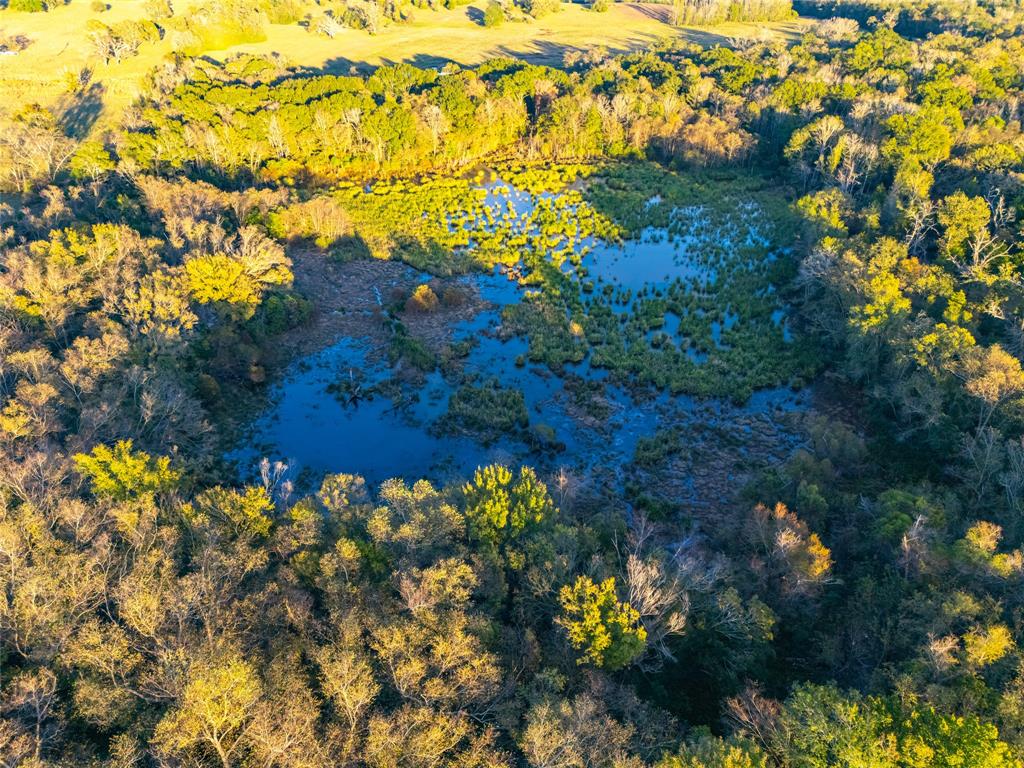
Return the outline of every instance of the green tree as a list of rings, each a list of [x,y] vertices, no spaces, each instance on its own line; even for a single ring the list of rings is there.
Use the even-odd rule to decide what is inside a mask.
[[[522,466],[517,475],[503,465],[495,464],[477,470],[472,481],[464,486],[466,518],[473,536],[496,546],[506,544],[522,534],[547,522],[551,522],[557,512],[546,487],[538,478],[532,468]]]
[[[186,518],[197,524],[212,522],[222,525],[238,536],[265,538],[270,532],[273,526],[272,514],[275,508],[273,502],[263,486],[250,486],[241,491],[218,486],[207,490],[197,496],[193,503],[184,506],[183,513]]]
[[[963,122],[958,112],[947,108],[925,107],[913,113],[895,115],[886,122],[891,137],[882,144],[882,155],[898,166],[905,164],[930,169],[950,156],[956,131],[963,129]]]
[[[892,726],[891,715],[855,693],[845,694],[832,686],[799,685],[783,705],[780,719],[782,728],[777,738],[783,743],[777,745],[788,757],[790,764],[802,768],[897,768],[897,752],[891,740],[883,736]]]
[[[74,458],[78,471],[90,482],[93,493],[97,496],[119,500],[136,498],[143,494],[171,491],[182,477],[179,471],[171,469],[169,457],[152,457],[146,452],[133,450],[132,440],[124,440],[116,443],[113,448],[102,444],[95,446],[89,454],[77,453]]]
[[[714,736],[707,729],[696,729],[696,732],[688,735],[687,742],[680,750],[678,755],[665,756],[653,768],[767,768],[767,755],[754,743],[744,739],[733,738],[725,739]]]
[[[31,12],[43,12],[49,9],[48,3],[43,0],[9,0],[7,7],[10,11]]]
[[[504,20],[504,11],[502,5],[494,0],[490,0],[484,12],[482,23],[484,27],[495,27],[500,25]]]
[[[640,621],[640,614],[627,603],[617,600],[615,578],[609,578],[596,585],[589,577],[579,576],[574,584],[563,586],[559,596],[562,612],[557,621],[567,632],[569,640],[574,648],[583,652],[577,663],[588,663],[611,670],[621,669],[638,657],[645,648],[647,634]]]
[[[107,173],[115,169],[116,164],[102,142],[93,140],[81,142],[71,159],[69,165],[69,170],[73,178],[77,180],[89,180],[96,181]]]

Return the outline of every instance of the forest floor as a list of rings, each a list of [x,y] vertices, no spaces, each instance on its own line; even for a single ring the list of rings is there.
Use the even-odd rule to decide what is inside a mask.
[[[365,338],[380,346],[385,345],[389,336],[386,326],[386,307],[392,305],[396,298],[408,296],[415,287],[426,282],[438,283],[399,261],[369,258],[340,262],[314,249],[297,249],[291,253],[296,290],[313,303],[313,315],[310,322],[285,333],[275,358],[266,362],[279,371],[289,362],[327,347],[344,337]],[[459,283],[464,300],[456,306],[440,306],[436,311],[428,313],[403,312],[400,317],[411,333],[437,353],[450,339],[454,325],[479,313],[486,305],[469,283]]]
[[[387,26],[374,36],[359,30],[345,30],[332,39],[310,34],[303,25],[269,25],[266,41],[206,53],[212,59],[222,59],[239,52],[259,54],[280,53],[292,65],[340,73],[403,61],[422,66],[441,66],[449,61],[468,66],[498,55],[518,56],[537,63],[559,64],[567,51],[601,45],[613,53],[638,49],[675,36],[704,45],[727,44],[742,38],[771,37],[795,41],[807,26],[804,20],[772,24],[732,23],[706,28],[676,28],[667,23],[667,6],[616,2],[607,13],[594,13],[577,4],[564,4],[560,12],[535,20],[508,22],[498,27],[484,28],[480,21],[485,0],[477,2],[451,10],[417,10],[409,22]],[[68,131],[81,136],[113,124],[128,105],[143,92],[146,74],[173,51],[170,36],[158,43],[143,45],[138,55],[116,62],[103,62],[93,54],[84,28],[93,18],[110,25],[122,20],[144,18],[144,0],[118,0],[102,13],[94,11],[86,0],[76,0],[46,13],[31,14],[0,10],[0,38],[23,35],[33,41],[25,51],[0,56],[0,106],[10,109],[36,102],[63,117]],[[68,95],[67,81],[86,67],[91,71],[91,86],[75,96]]]

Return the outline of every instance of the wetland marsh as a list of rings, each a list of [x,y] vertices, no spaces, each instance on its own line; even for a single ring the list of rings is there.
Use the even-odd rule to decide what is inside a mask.
[[[269,394],[269,407],[246,434],[246,448],[232,454],[244,472],[265,454],[313,476],[339,466],[377,483],[393,475],[452,479],[495,461],[568,469],[619,487],[628,483],[639,443],[669,429],[685,433],[689,459],[724,425],[746,429],[763,422],[783,451],[793,445],[784,424],[787,414],[807,404],[801,381],[813,370],[813,351],[788,328],[782,290],[793,274],[785,239],[791,235],[781,202],[771,192],[688,178],[642,166],[489,169],[461,178],[344,187],[331,193],[354,218],[354,233],[328,248],[342,283],[347,268],[363,269],[361,326],[348,328],[324,347],[293,361]],[[702,489],[688,479],[693,502],[709,502],[725,491],[736,467],[720,456],[720,481]],[[379,259],[368,264],[352,254],[363,251]],[[392,260],[406,263],[398,278]]]

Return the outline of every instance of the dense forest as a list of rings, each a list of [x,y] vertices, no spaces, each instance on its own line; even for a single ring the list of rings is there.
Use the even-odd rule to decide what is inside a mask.
[[[221,62],[180,51],[161,62],[115,129],[77,133],[54,111],[28,104],[0,117],[0,766],[508,768],[1009,768],[1024,765],[1024,227],[1024,8],[1018,0],[838,0],[794,6],[815,17],[798,40],[658,44],[636,53],[570,49],[559,67],[499,56],[475,67],[390,65],[352,76],[290,67],[282,56],[235,55]],[[519,363],[562,375],[584,359],[638,402],[662,396],[742,403],[769,386],[807,391],[812,401],[778,460],[746,459],[744,482],[708,505],[691,505],[663,480],[685,455],[702,463],[691,433],[668,423],[638,441],[625,484],[580,467],[538,427],[513,388],[463,381],[441,422],[487,442],[518,434],[536,461],[483,463],[460,474],[369,482],[344,465],[325,476],[295,475],[272,455],[247,474],[227,454],[324,309],[308,289],[317,272],[397,263],[431,276],[413,289],[376,297],[373,322],[407,388],[458,365],[459,344],[433,348],[409,329],[472,303],[462,278],[499,271],[529,289],[501,318],[506,334],[527,340]],[[740,200],[773,222],[768,235],[708,245],[716,272],[636,296],[569,276],[584,243],[628,240],[649,227],[688,232],[719,225]],[[495,220],[474,184],[483,167],[533,195],[535,209]],[[665,314],[676,315],[693,348],[665,345]],[[604,380],[574,383],[576,397],[592,405]],[[744,448],[751,436],[722,429],[715,440]],[[337,384],[346,403],[362,395],[352,377]],[[691,1],[694,14],[726,6]],[[790,331],[775,322],[785,303]]]

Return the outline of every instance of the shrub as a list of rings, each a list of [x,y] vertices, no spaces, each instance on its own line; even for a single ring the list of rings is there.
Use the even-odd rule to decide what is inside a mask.
[[[539,18],[543,16],[560,10],[560,0],[525,0],[524,8],[532,17]]]
[[[170,18],[173,14],[173,9],[169,0],[146,0],[143,7],[148,18],[160,20]]]
[[[108,10],[109,6],[101,0],[94,0],[90,5],[91,10],[96,13],[102,13]]]
[[[444,306],[450,308],[454,308],[459,307],[465,304],[467,298],[465,293],[461,288],[456,285],[448,285],[442,290],[441,299]]]
[[[43,12],[48,10],[48,5],[42,0],[9,0],[7,8],[12,11],[27,12]]]
[[[435,311],[439,305],[439,300],[433,289],[428,284],[422,284],[416,288],[406,302],[405,307],[405,312],[425,313]]]
[[[206,3],[191,14],[180,34],[178,47],[187,55],[197,55],[208,50],[220,50],[247,43],[263,42],[266,38],[265,24],[267,20],[265,14],[248,4],[236,1],[222,4]]]
[[[495,27],[500,25],[504,20],[504,12],[500,3],[492,1],[487,6],[483,16],[483,27]]]
[[[258,8],[266,14],[270,23],[284,25],[296,23],[303,18],[305,10],[304,3],[299,0],[264,0],[258,3]]]
[[[610,0],[593,0],[590,7],[592,11],[599,12],[607,12],[610,8],[611,3]]]

